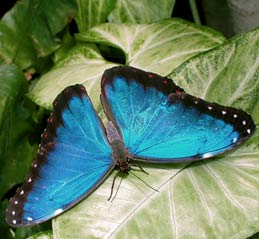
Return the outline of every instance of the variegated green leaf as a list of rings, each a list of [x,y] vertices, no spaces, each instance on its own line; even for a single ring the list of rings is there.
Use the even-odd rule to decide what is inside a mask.
[[[147,70],[160,73],[164,75],[169,73],[177,66],[192,56],[199,53],[214,47],[226,40],[219,34],[206,28],[202,28],[180,20],[175,19],[152,24],[105,24],[92,29],[87,33],[83,34],[79,34],[78,38],[96,43],[102,43],[115,46],[122,49],[127,59],[127,64]],[[80,47],[76,47],[66,54],[65,58],[56,64],[55,68],[40,78],[31,89],[29,93],[29,97],[38,104],[46,108],[51,108],[52,102],[59,92],[69,85],[80,83],[85,85],[95,106],[99,109],[100,105],[99,99],[100,89],[99,80],[104,70],[117,64],[104,60],[97,48],[93,45],[89,46],[88,43],[84,46],[84,42]]]
[[[120,0],[114,1],[116,0],[77,0],[78,9],[78,13],[76,17],[76,21],[80,32],[84,32],[92,27],[97,25],[101,23],[109,22],[122,23],[148,23],[155,22],[161,20],[170,18],[171,16],[175,0],[152,1],[142,0],[136,1]]]
[[[241,37],[237,37],[233,40],[207,53],[202,57],[192,58],[181,66],[172,74],[170,76],[176,83],[184,88],[186,92],[190,92],[195,95],[208,100],[231,105],[235,107],[239,107],[252,113],[254,117],[258,117],[258,113],[259,91],[258,77],[259,75],[259,59],[258,55],[259,51],[259,30],[258,29],[248,33]]]
[[[83,41],[102,44],[112,46],[120,49],[124,52],[126,60],[126,65],[129,65],[146,70],[155,72],[165,76],[173,71],[172,70],[191,57],[195,55],[208,50],[224,42],[225,38],[218,33],[206,27],[202,27],[179,19],[170,19],[151,24],[117,24],[109,23],[98,26],[91,29],[85,33],[78,34],[77,38]]]
[[[83,32],[88,30],[88,29],[101,23],[103,23],[107,21],[108,16],[114,7],[116,2],[115,0],[77,0],[78,9],[78,13],[75,19],[76,20],[79,31],[79,32]]]
[[[63,60],[57,63],[55,68],[44,75],[40,79],[35,82],[28,93],[28,97],[38,104],[46,108],[51,109],[52,103],[57,95],[65,88],[70,85],[77,84],[83,84],[86,88],[96,108],[100,107],[99,94],[100,96],[100,79],[105,69],[110,68],[117,64],[110,63],[104,60],[100,54],[97,48],[93,45],[78,45],[71,49],[71,50]]]
[[[149,23],[170,18],[171,16],[175,1],[176,0],[163,0],[159,1],[153,0],[138,0],[140,1],[132,0],[117,0],[114,9],[109,16],[109,22],[124,23],[128,22],[129,23]]]

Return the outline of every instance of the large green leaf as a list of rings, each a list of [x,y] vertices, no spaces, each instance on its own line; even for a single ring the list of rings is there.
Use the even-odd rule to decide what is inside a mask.
[[[4,16],[0,22],[0,58],[6,63],[15,63],[24,69],[29,67],[34,64],[37,58],[46,56],[58,48],[58,42],[55,38],[55,35],[59,32],[69,23],[76,13],[76,7],[75,0],[23,0],[17,2],[15,6]]]
[[[257,131],[248,142],[232,152],[209,160],[186,164],[169,166],[159,165],[143,165],[150,175],[139,172],[133,172],[147,183],[160,192],[153,191],[137,178],[130,174],[124,178],[115,199],[111,201],[107,201],[111,188],[114,173],[88,198],[71,210],[53,221],[53,233],[58,238],[246,238],[258,231],[259,215],[259,142],[258,121],[257,124]],[[215,49],[194,58],[179,68],[172,75],[177,82],[186,88],[187,92],[197,95],[203,96],[207,99],[244,108],[255,117],[254,109],[258,107],[259,100],[258,95],[259,80],[258,75],[259,66],[258,62],[259,50],[258,44],[259,40],[259,29],[242,35]],[[237,90],[239,100],[235,100]],[[226,94],[225,89],[229,89]],[[223,98],[219,99],[220,94]]]
[[[83,84],[86,88],[95,106],[99,107],[100,81],[101,76],[105,69],[116,65],[116,64],[105,61],[100,54],[97,48],[93,45],[83,44],[85,45],[78,45],[73,48],[68,52],[67,57],[57,63],[55,68],[43,76],[38,80],[34,84],[31,89],[28,95],[33,101],[42,106],[49,109],[52,107],[52,103],[55,98],[65,87],[78,83]]]
[[[24,170],[27,170],[29,164],[32,158],[32,147],[29,143],[28,138],[28,132],[31,125],[27,121],[29,117],[29,113],[24,107],[21,100],[23,95],[27,89],[27,83],[25,78],[19,68],[13,65],[0,65],[0,82],[1,86],[0,93],[0,162],[1,165],[0,170],[0,182],[4,182],[4,184],[1,183],[0,194],[0,198],[11,187],[18,182],[23,180],[25,174]]]
[[[140,0],[136,1],[122,0],[77,0],[78,9],[78,13],[76,17],[76,21],[78,26],[79,32],[84,32],[92,27],[97,25],[101,23],[109,22],[122,23],[148,23],[155,22],[161,20],[170,18],[171,16],[175,0],[165,0],[161,1],[149,0]]]
[[[255,30],[243,36],[235,38],[230,42],[221,47],[211,51],[203,56],[196,59],[195,57],[191,59],[180,67],[172,74],[170,76],[175,82],[181,86],[188,92],[211,101],[212,100],[236,107],[240,107],[249,112],[253,113],[254,117],[258,119],[258,113],[259,91],[258,79],[259,73],[258,67],[259,63],[258,53],[259,45],[258,39],[259,34],[259,30]]]
[[[16,65],[0,65],[0,83],[1,87],[0,92],[0,166],[0,196],[1,200],[0,205],[0,234],[5,238],[11,237],[10,229],[5,220],[5,211],[7,204],[6,198],[8,197],[7,192],[18,183],[22,182],[31,163],[32,158],[34,154],[34,148],[29,141],[29,136],[32,128],[30,124],[30,115],[27,109],[24,107],[23,96],[27,90],[27,82],[21,70]]]
[[[114,7],[114,6],[116,2],[115,0],[77,0],[78,9],[78,13],[75,19],[76,20],[79,31],[79,32],[83,32],[88,30],[88,29],[101,23],[103,23],[107,21],[108,16]]]
[[[220,34],[206,27],[202,27],[179,19],[170,19],[151,24],[119,24],[109,23],[98,26],[91,29],[87,32],[78,34],[77,37],[80,40],[95,43],[99,43],[115,47],[122,50],[126,59],[126,65],[129,65],[146,70],[155,72],[162,75],[166,75],[186,60],[195,55],[210,49],[225,41],[225,38]]]
[[[126,56],[128,64],[165,75],[171,72],[177,66],[187,59],[194,55],[214,47],[226,40],[221,35],[207,28],[202,28],[178,19],[174,19],[152,24],[106,24],[93,28],[87,33],[79,34],[78,38],[85,41],[89,41],[93,43],[102,43],[120,48]],[[67,86],[77,83],[81,83],[85,85],[95,106],[99,107],[100,78],[104,70],[117,64],[104,60],[98,49],[93,45],[83,42],[83,45],[79,45],[72,49],[62,61],[58,62],[53,70],[44,75],[34,84],[29,93],[29,97],[38,104],[47,108],[51,108],[52,102],[58,93]]]
[[[154,0],[141,0],[137,1],[127,0],[117,0],[115,7],[110,14],[108,18],[110,22],[125,23],[125,22],[132,23],[149,23],[170,18],[174,7],[175,0],[162,0],[158,1]]]

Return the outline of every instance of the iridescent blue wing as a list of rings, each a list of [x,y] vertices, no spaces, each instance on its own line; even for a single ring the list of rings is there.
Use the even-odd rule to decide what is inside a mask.
[[[201,99],[186,94],[169,79],[150,73],[145,72],[131,67],[116,67],[105,71],[102,80],[102,101],[107,115],[119,131],[130,153],[139,160],[153,162],[173,162],[190,161],[213,156],[229,150],[238,145],[250,137],[255,130],[255,126],[250,116],[244,111],[207,102]]]
[[[54,110],[48,121],[48,125],[43,134],[36,160],[32,164],[29,175],[22,186],[11,200],[7,212],[7,222],[12,226],[16,227],[36,224],[47,220],[59,214],[68,209],[87,196],[104,180],[115,165],[111,157],[112,151],[104,133],[104,128],[92,105],[92,104],[83,86],[75,85],[67,88],[60,94],[54,102]]]

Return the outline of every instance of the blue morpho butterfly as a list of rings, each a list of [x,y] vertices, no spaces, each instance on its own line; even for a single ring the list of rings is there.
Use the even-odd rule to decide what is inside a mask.
[[[121,172],[128,173],[131,168],[131,160],[158,163],[170,163],[199,160],[223,153],[239,145],[250,137],[255,130],[255,126],[250,116],[242,110],[211,103],[187,94],[170,79],[130,67],[115,67],[104,71],[101,83],[101,101],[109,121],[106,128],[102,124],[83,86],[77,85],[67,87],[54,101],[54,109],[48,120],[48,125],[43,134],[36,160],[32,164],[29,174],[21,188],[17,190],[16,195],[11,199],[7,212],[7,222],[13,227],[32,225],[40,223],[56,216],[73,206],[93,192],[107,177],[116,166]]]

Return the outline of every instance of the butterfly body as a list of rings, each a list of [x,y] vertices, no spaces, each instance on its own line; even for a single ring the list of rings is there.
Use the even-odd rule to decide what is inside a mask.
[[[116,163],[116,164],[121,172],[128,174],[131,168],[129,164],[131,159],[130,155],[127,149],[126,149],[121,141],[116,140],[114,141],[113,141],[111,145],[113,149],[113,157]]]
[[[126,148],[121,138],[121,137],[111,121],[108,121],[107,125],[106,126],[106,132],[107,138],[111,146],[112,150],[112,156],[114,163],[119,169],[122,172],[127,174],[130,170],[131,169],[129,165],[129,163],[132,158],[129,152]]]
[[[247,140],[255,130],[255,125],[250,115],[241,110],[208,102],[185,93],[183,89],[175,85],[171,79],[130,67],[115,67],[104,71],[101,83],[101,100],[104,110],[109,121],[105,128],[82,85],[76,85],[66,88],[56,99],[53,104],[53,112],[48,121],[48,125],[41,138],[41,142],[37,156],[24,183],[11,200],[7,212],[7,222],[13,227],[35,225],[56,216],[72,207],[92,193],[109,175],[116,167],[126,175],[131,169],[132,160],[136,161],[156,163],[172,163],[199,160],[221,154],[234,148]]]

